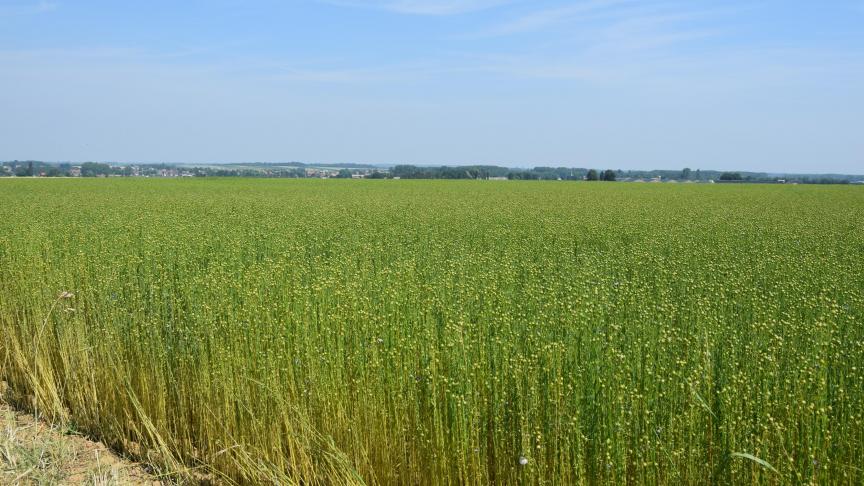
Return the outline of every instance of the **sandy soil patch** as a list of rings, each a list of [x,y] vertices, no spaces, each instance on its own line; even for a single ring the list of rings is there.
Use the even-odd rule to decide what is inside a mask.
[[[163,484],[142,467],[119,456],[101,444],[87,439],[70,431],[50,426],[27,415],[16,412],[0,401],[0,484],[9,485],[155,485]]]

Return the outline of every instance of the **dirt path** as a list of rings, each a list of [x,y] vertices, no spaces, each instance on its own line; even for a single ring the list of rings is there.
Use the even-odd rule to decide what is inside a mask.
[[[0,401],[0,484],[7,485],[157,485],[162,484],[140,466],[118,456],[101,444],[63,431],[36,420],[31,416],[18,413]]]

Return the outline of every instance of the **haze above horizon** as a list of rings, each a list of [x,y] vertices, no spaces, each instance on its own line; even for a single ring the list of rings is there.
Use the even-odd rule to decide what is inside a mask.
[[[864,0],[838,0],[833,2],[712,0],[349,0],[140,2],[76,1],[0,1],[0,160],[20,159],[137,162],[229,163],[246,161],[441,165],[492,164],[511,167],[536,165],[636,169],[684,168],[799,173],[864,173],[864,139],[861,135],[864,89]]]

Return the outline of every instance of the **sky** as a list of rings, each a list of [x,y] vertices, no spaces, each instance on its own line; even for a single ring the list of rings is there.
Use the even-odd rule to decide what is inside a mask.
[[[824,173],[864,173],[864,0],[310,0],[66,1],[0,0],[0,160],[226,163],[243,161],[328,163],[491,164],[519,167],[542,165],[626,169],[705,169]]]

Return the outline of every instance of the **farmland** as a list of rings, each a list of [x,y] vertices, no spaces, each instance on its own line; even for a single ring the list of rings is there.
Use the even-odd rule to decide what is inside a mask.
[[[665,185],[567,182],[219,180],[105,180],[0,180],[0,376],[7,401],[52,421],[66,423],[179,479],[202,477],[236,483],[375,484],[706,484],[862,484],[864,474],[864,190],[859,187]]]

